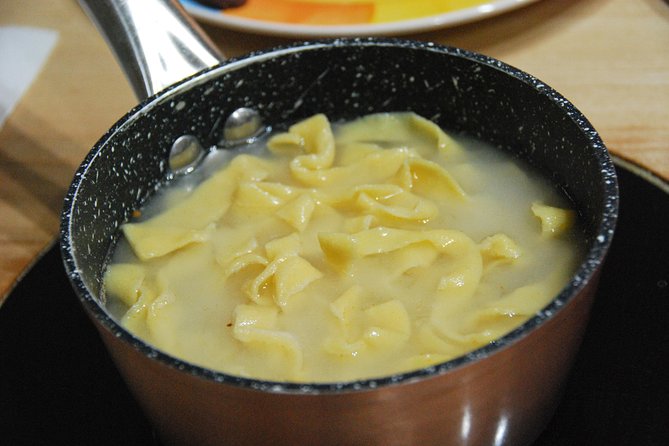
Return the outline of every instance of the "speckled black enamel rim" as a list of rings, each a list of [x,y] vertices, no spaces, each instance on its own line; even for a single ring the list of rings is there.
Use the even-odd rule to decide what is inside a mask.
[[[114,125],[93,148],[77,171],[67,194],[61,219],[61,251],[66,271],[74,289],[88,312],[115,336],[155,360],[186,373],[203,379],[249,389],[274,393],[311,394],[368,391],[377,388],[411,382],[443,374],[465,365],[485,358],[517,342],[557,312],[585,287],[602,262],[611,243],[618,212],[618,188],[614,165],[599,135],[589,122],[575,106],[543,82],[524,72],[495,59],[465,50],[424,42],[409,41],[400,39],[367,38],[363,39],[345,39],[321,40],[252,53],[245,57],[233,59],[182,81],[142,102]],[[604,192],[603,215],[594,240],[583,262],[569,283],[555,299],[527,322],[501,338],[468,354],[440,364],[414,371],[381,378],[337,383],[290,383],[265,381],[238,377],[197,366],[165,354],[132,335],[117,323],[97,301],[83,281],[73,252],[72,231],[72,212],[77,203],[77,194],[82,183],[87,181],[87,171],[90,163],[96,158],[107,140],[137,115],[150,113],[155,104],[170,99],[170,95],[207,81],[234,67],[272,58],[278,55],[311,50],[330,46],[350,46],[354,47],[385,46],[436,52],[459,58],[467,59],[476,63],[497,69],[530,86],[540,95],[547,97],[561,108],[566,116],[578,126],[589,142],[601,171]]]

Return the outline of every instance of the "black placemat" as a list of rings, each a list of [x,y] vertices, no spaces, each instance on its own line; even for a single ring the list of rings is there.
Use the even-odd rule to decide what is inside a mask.
[[[621,213],[616,236],[603,272],[590,323],[560,406],[549,426],[535,444],[539,446],[554,445],[669,445],[669,232],[669,185],[664,189],[619,166],[621,193]],[[96,332],[73,293],[63,270],[57,246],[52,246],[25,276],[0,308],[0,445],[159,445],[152,429],[123,383]]]

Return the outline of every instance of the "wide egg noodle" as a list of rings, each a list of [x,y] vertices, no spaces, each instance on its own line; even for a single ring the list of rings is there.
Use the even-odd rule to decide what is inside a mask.
[[[514,240],[505,234],[498,233],[491,236],[487,237],[479,243],[480,248],[484,265],[484,270],[487,271],[497,266],[511,264],[521,258],[522,254],[522,250]]]
[[[455,199],[462,200],[466,198],[466,194],[462,188],[452,176],[442,167],[437,163],[427,160],[414,158],[406,160],[399,176],[399,182],[405,189],[410,190],[415,194],[435,200],[442,200]]]
[[[325,351],[340,358],[355,357],[359,356],[367,347],[361,338],[363,327],[363,308],[364,290],[360,285],[355,285],[347,290],[340,296],[330,304],[329,308],[332,315],[336,316],[338,330],[330,335],[325,341],[324,346]]]
[[[226,333],[230,330],[226,325],[236,305],[244,302],[243,296],[227,295],[225,299],[220,295],[209,290],[225,290],[226,278],[221,274],[215,259],[215,249],[209,243],[188,246],[156,265],[154,283],[157,291],[154,299],[147,307],[145,315],[147,328],[152,343],[160,349],[198,364],[220,367],[234,351],[234,340]]]
[[[285,221],[298,231],[303,232],[308,226],[313,214],[316,209],[317,203],[315,199],[309,193],[305,193],[298,196],[287,203],[276,212],[277,216]]]
[[[137,256],[144,261],[165,255],[194,242],[202,242],[207,236],[212,224],[222,217],[228,209],[240,181],[251,180],[261,180],[269,174],[266,162],[256,157],[241,155],[234,158],[229,167],[217,173],[197,187],[191,195],[178,204],[143,222],[123,224],[122,230]]]
[[[266,254],[269,262],[261,272],[248,285],[246,292],[250,300],[257,303],[263,303],[267,292],[271,295],[275,303],[281,308],[289,304],[291,298],[302,291],[313,282],[321,278],[323,274],[306,260],[300,256],[300,237],[295,233],[286,237],[272,241],[265,246]]]
[[[143,337],[147,337],[151,335],[146,324],[146,318],[149,308],[160,293],[160,288],[154,281],[144,278],[140,287],[136,291],[136,300],[128,308],[121,320],[122,325],[132,332]]]
[[[402,348],[403,344],[409,339],[411,332],[411,325],[410,318],[403,304],[398,300],[393,300],[375,305],[365,310],[365,321],[367,326],[363,335],[365,342],[375,348],[383,350],[393,350]]]
[[[375,193],[377,191],[370,188],[360,190],[356,197],[356,206],[363,212],[375,215],[381,218],[387,218],[403,220],[422,221],[426,221],[436,216],[438,212],[438,209],[432,202],[403,189],[399,189],[396,193],[392,193],[385,196],[380,196]]]
[[[211,241],[213,245],[215,259],[217,263],[223,270],[223,274],[226,278],[247,268],[256,265],[265,266],[269,261],[260,253],[260,246],[255,236],[250,231],[245,228],[239,228],[235,229],[227,228],[223,228],[215,232],[212,236]]]
[[[120,299],[125,305],[130,306],[134,305],[141,295],[141,291],[146,275],[146,270],[142,265],[127,263],[111,264],[105,272],[104,278],[105,288],[106,292]]]
[[[267,371],[262,374],[266,377],[278,374],[284,379],[295,379],[302,369],[303,355],[298,341],[292,334],[277,329],[278,310],[274,307],[251,304],[241,304],[234,309],[233,337],[246,345],[252,354],[259,356]]]
[[[127,263],[117,263],[109,266],[105,272],[104,277],[105,290],[106,294],[120,300],[127,308],[121,323],[136,334],[146,334],[146,317],[148,309],[159,293],[158,287],[148,273],[147,269],[143,265]]]
[[[394,113],[380,113],[368,115],[340,126],[337,132],[337,143],[344,145],[356,142],[372,142],[382,145],[386,148],[398,148],[402,147],[409,148],[420,156],[426,158],[432,157],[435,151],[447,157],[458,157],[463,150],[458,143],[449,136],[436,124],[414,113],[406,112],[398,112]]]
[[[349,266],[354,260],[368,256],[388,253],[420,243],[428,243],[436,253],[443,254],[450,256],[449,269],[453,269],[453,265],[464,265],[462,269],[469,269],[475,272],[471,276],[475,285],[479,281],[481,259],[479,251],[475,243],[461,232],[452,230],[442,230],[416,231],[383,227],[378,227],[352,234],[344,233],[325,233],[319,234],[319,242],[324,254],[327,259],[339,268]],[[459,288],[472,289],[468,279],[465,284],[463,278],[463,283],[458,284]],[[446,281],[452,275],[444,277]]]
[[[519,325],[541,309],[547,302],[547,298],[553,295],[544,283],[535,283],[515,289],[497,300],[486,305],[481,308],[473,309],[465,313],[466,317],[461,320],[456,329],[446,330],[437,330],[442,342],[450,343],[450,349],[454,345],[459,346],[462,353],[495,340]],[[437,349],[443,351],[443,345]]]
[[[411,324],[410,317],[402,302],[396,299],[377,304],[364,308],[364,290],[359,286],[354,286],[339,297],[330,305],[330,311],[338,320],[339,331],[331,334],[329,338],[325,341],[324,348],[328,353],[341,358],[355,359],[360,360],[365,355],[402,349],[411,336]]]
[[[280,183],[272,182],[247,181],[239,184],[238,188],[234,197],[232,212],[243,213],[245,217],[256,216],[273,213],[300,193],[297,189]]]
[[[303,180],[304,184],[309,184],[308,179],[310,173],[322,171],[331,167],[334,161],[335,153],[335,142],[329,122],[324,115],[319,114],[293,125],[289,128],[288,135],[280,134],[273,137],[268,141],[268,149],[275,153],[298,153],[290,162],[290,169],[295,177]],[[318,183],[318,178],[312,182]]]
[[[572,210],[564,209],[543,204],[537,202],[532,204],[531,209],[532,213],[541,220],[541,231],[543,236],[550,237],[558,236],[568,231],[573,225],[575,218],[575,214]]]

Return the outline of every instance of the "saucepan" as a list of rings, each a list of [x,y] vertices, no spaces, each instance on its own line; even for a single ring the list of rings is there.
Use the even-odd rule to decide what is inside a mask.
[[[586,326],[601,267],[614,233],[618,202],[616,175],[609,154],[593,126],[570,102],[537,78],[495,59],[464,50],[430,43],[386,38],[331,39],[299,43],[225,60],[176,2],[153,0],[82,2],[112,45],[141,101],[99,139],[77,171],[65,199],[61,230],[63,260],[72,285],[125,380],[164,442],[174,444],[270,444],[405,445],[410,444],[519,445],[533,442],[551,418]],[[371,112],[412,111],[429,118],[447,130],[480,139],[530,162],[573,201],[586,237],[582,261],[568,284],[548,305],[511,333],[462,357],[422,369],[380,378],[328,383],[273,382],[234,376],[188,363],[159,350],[128,332],[107,309],[101,292],[102,275],[120,225],[172,175],[168,160],[172,144],[183,135],[193,135],[206,148],[221,140],[225,120],[240,107],[258,111],[267,126],[279,129],[319,112],[335,120],[348,120]]]

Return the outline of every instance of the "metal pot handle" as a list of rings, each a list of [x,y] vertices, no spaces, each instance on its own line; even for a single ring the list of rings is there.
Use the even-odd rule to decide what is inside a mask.
[[[180,80],[223,61],[224,57],[196,23],[190,18],[177,0],[79,0],[80,5],[97,27],[111,48],[125,73],[137,97],[143,99],[154,94]]]

